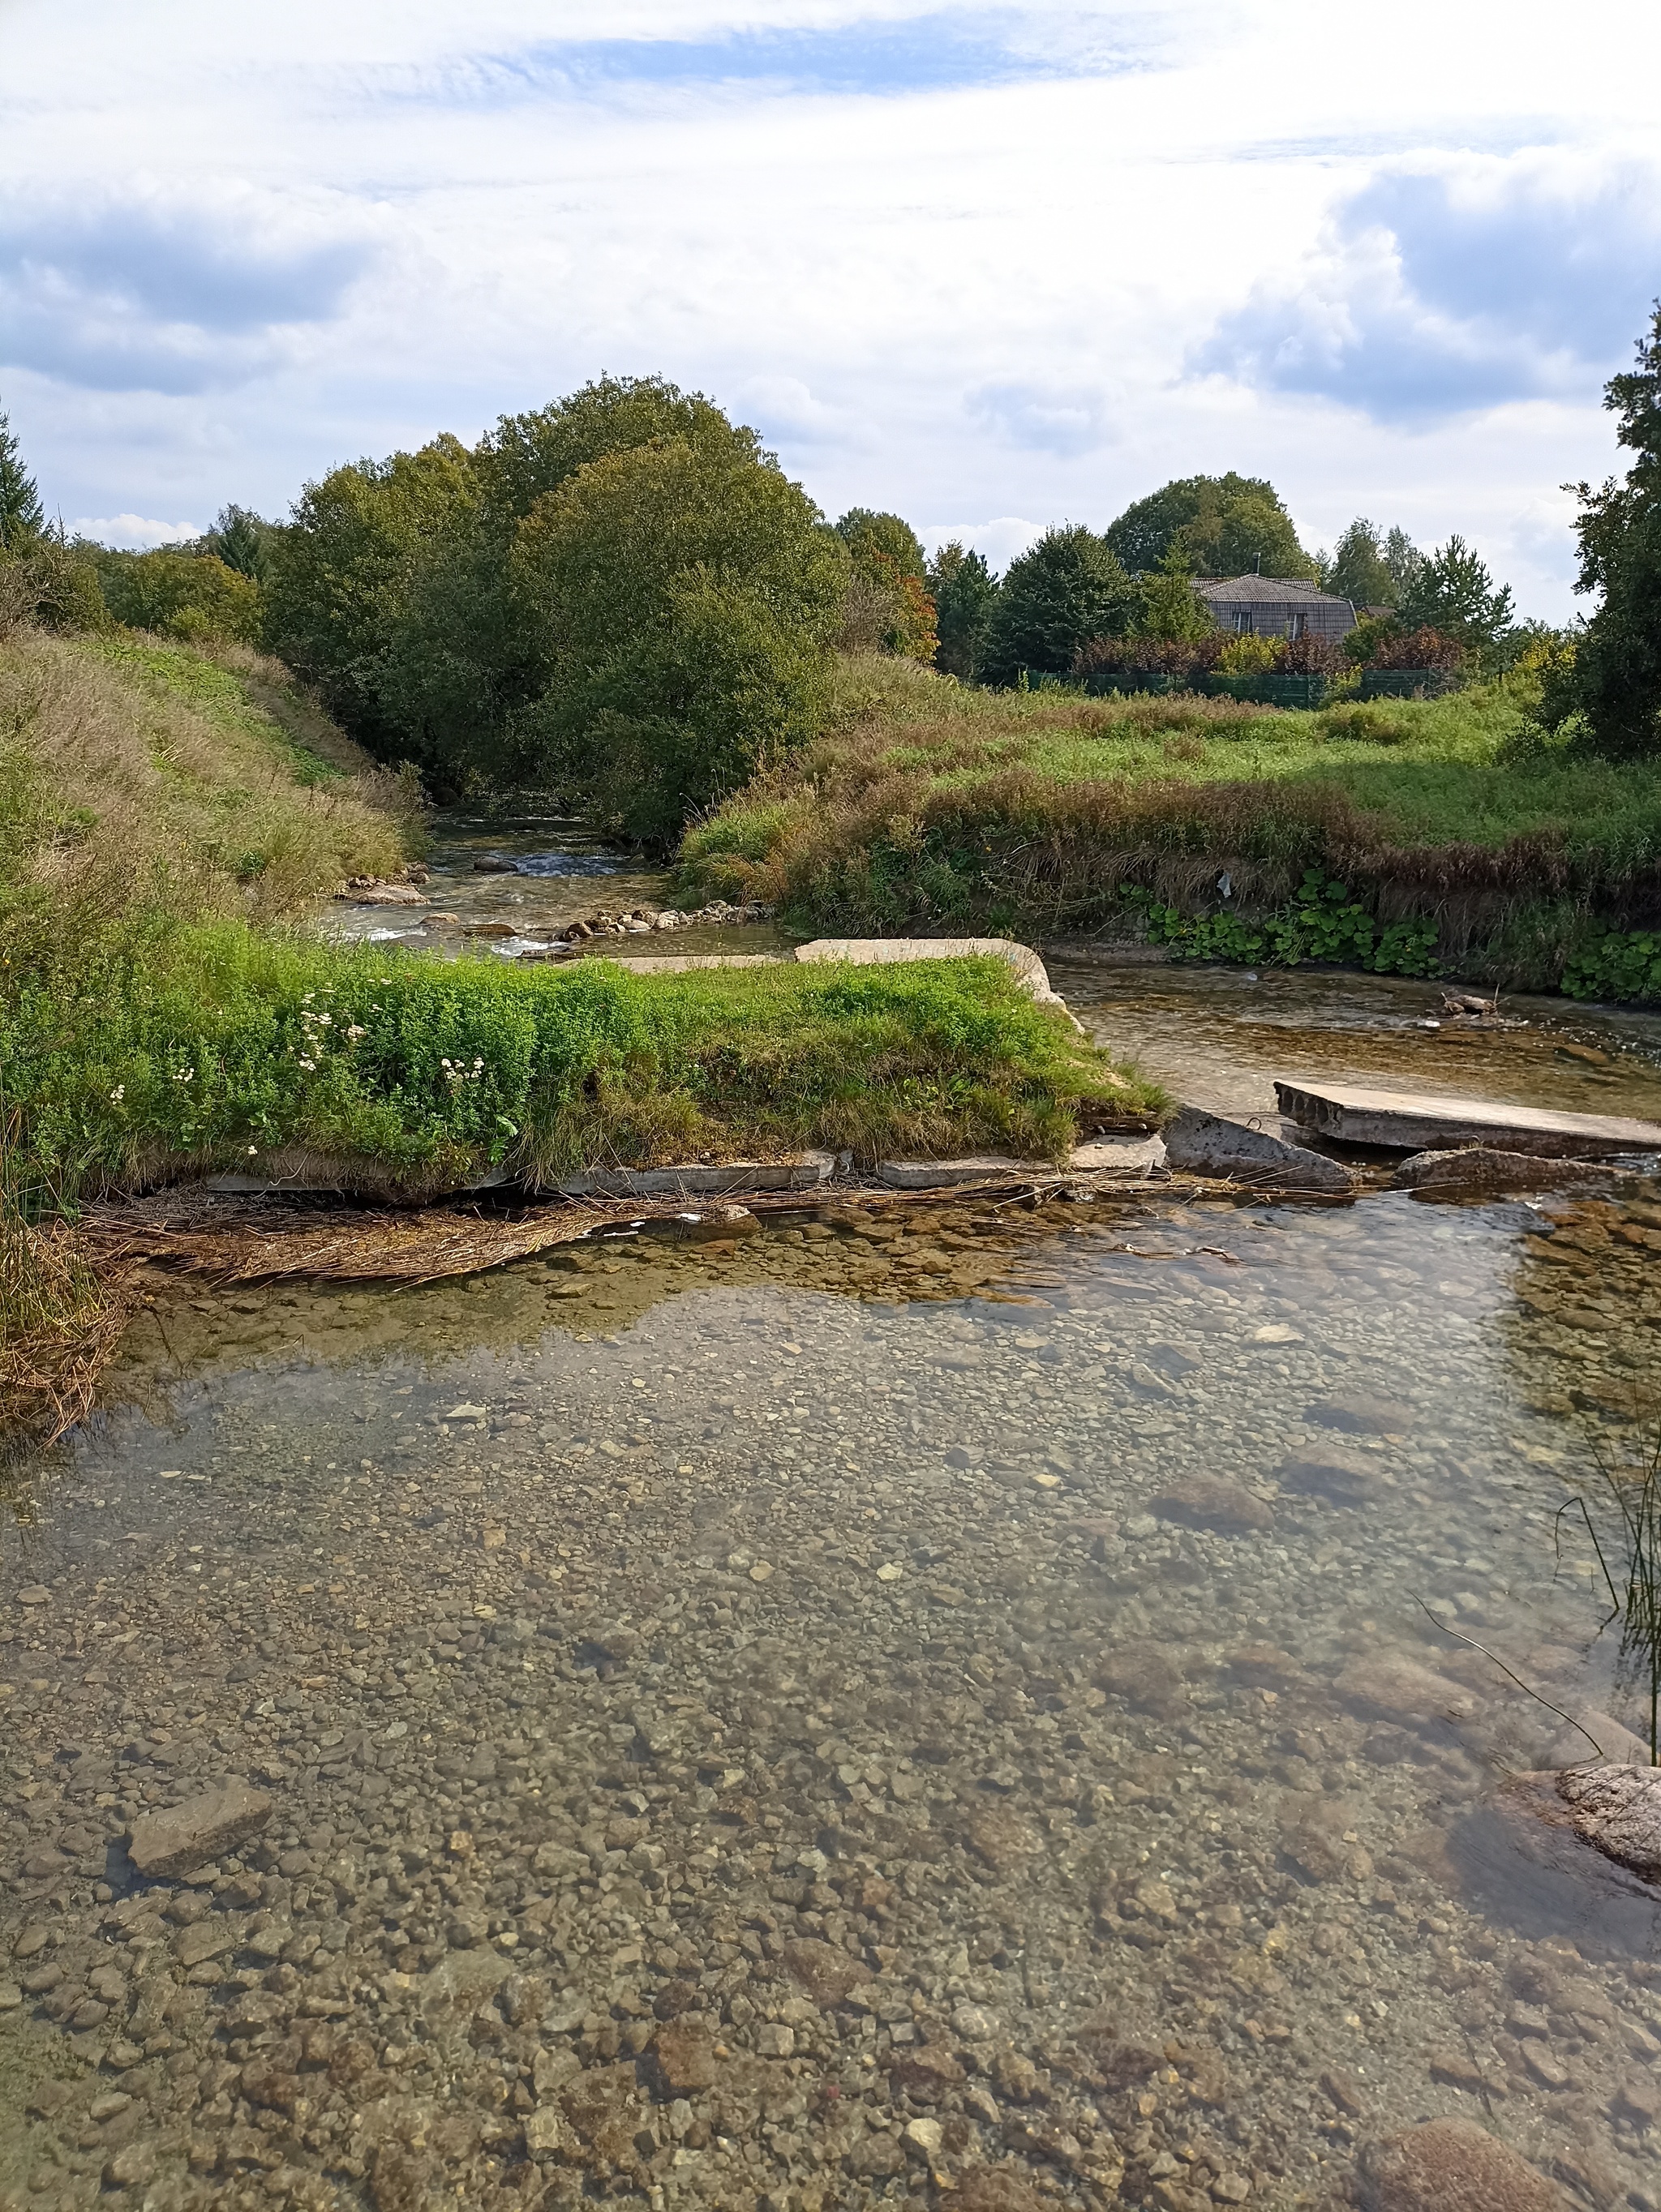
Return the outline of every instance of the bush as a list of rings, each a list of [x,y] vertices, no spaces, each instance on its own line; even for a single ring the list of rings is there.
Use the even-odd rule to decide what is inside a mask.
[[[1566,994],[1579,1000],[1595,1000],[1639,1004],[1661,1005],[1661,931],[1638,931],[1608,934],[1578,954],[1566,966],[1561,987]]]
[[[1150,940],[1167,945],[1179,960],[1247,963],[1261,966],[1296,966],[1309,959],[1336,963],[1377,973],[1430,977],[1439,972],[1436,925],[1427,919],[1380,926],[1365,908],[1350,899],[1347,887],[1317,869],[1306,872],[1294,899],[1260,923],[1250,923],[1232,914],[1191,919],[1175,908],[1130,896],[1127,902],[1142,907]]]
[[[163,549],[141,554],[105,553],[99,557],[104,600],[113,618],[124,625],[190,641],[222,641],[251,645],[260,643],[264,623],[263,592],[254,578],[231,568],[214,555],[198,556]]]

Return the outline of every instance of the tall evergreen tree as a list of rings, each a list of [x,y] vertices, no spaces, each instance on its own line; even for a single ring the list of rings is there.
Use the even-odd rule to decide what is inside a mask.
[[[1514,612],[1510,586],[1495,585],[1491,571],[1475,551],[1457,533],[1426,558],[1399,600],[1398,618],[1408,631],[1433,629],[1472,651],[1490,650],[1510,624]]]
[[[1123,634],[1134,617],[1139,599],[1138,590],[1104,539],[1082,525],[1052,527],[1009,567],[993,609],[984,655],[984,674],[991,684],[1013,685],[1023,672],[1065,674],[1071,670],[1077,650],[1092,637]]]
[[[976,675],[999,586],[983,556],[953,539],[942,546],[928,566],[926,581],[936,605],[939,644],[934,660],[940,670],[965,680]]]
[[[45,516],[35,481],[22,461],[19,446],[5,413],[0,410],[0,550],[14,552],[39,537],[45,529]]]

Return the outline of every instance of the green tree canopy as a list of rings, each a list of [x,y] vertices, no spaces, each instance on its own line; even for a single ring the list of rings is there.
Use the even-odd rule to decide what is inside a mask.
[[[1513,605],[1510,586],[1495,586],[1490,569],[1471,547],[1457,533],[1425,558],[1398,600],[1397,617],[1405,630],[1429,629],[1455,639],[1471,652],[1492,648],[1512,620]]]
[[[305,489],[289,526],[271,545],[267,595],[267,631],[274,649],[319,690],[354,733],[382,750],[429,759],[434,755],[425,723],[405,696],[392,705],[387,695],[410,684],[411,672],[394,665],[393,644],[419,577],[475,535],[479,497],[472,457],[459,441],[446,434],[413,453],[343,465]]]
[[[941,547],[927,568],[926,582],[935,605],[939,642],[935,656],[936,666],[965,681],[976,675],[999,586],[984,556],[954,539]]]
[[[1191,643],[1206,635],[1217,626],[1212,611],[1195,590],[1191,573],[1179,539],[1174,538],[1154,570],[1136,580],[1137,609],[1131,625],[1134,635],[1173,643]]]
[[[36,483],[23,462],[19,446],[5,413],[0,410],[0,550],[15,553],[44,532],[45,517]]]
[[[774,465],[725,442],[673,439],[609,454],[586,465],[537,503],[517,532],[511,571],[515,608],[550,674],[545,694],[520,720],[548,773],[613,829],[658,847],[671,843],[690,813],[709,805],[818,728],[849,570],[848,554],[806,495]]]
[[[1062,674],[1070,671],[1077,650],[1092,637],[1124,633],[1134,618],[1138,605],[1137,590],[1104,539],[1083,526],[1054,526],[1008,568],[990,617],[982,672],[991,684],[1014,684],[1022,671]]]
[[[1299,542],[1293,525],[1272,483],[1229,472],[1219,477],[1198,476],[1171,482],[1129,507],[1106,530],[1105,541],[1129,572],[1143,574],[1157,568],[1174,541],[1195,574],[1226,577],[1260,568],[1262,574],[1283,578],[1313,578],[1316,566]]]
[[[1555,656],[1545,676],[1542,719],[1551,727],[1573,723],[1584,747],[1613,759],[1661,758],[1661,306],[1658,304],[1649,329],[1638,343],[1636,368],[1609,380],[1604,404],[1617,416],[1617,441],[1635,457],[1624,478],[1578,485],[1579,590],[1600,594],[1600,602],[1576,639],[1573,652]]]
[[[882,556],[893,563],[900,574],[926,583],[927,564],[922,544],[910,525],[899,514],[854,507],[843,515],[835,526],[856,567],[869,562],[873,554]]]
[[[732,422],[721,409],[700,393],[686,393],[661,377],[602,377],[544,408],[501,418],[476,454],[482,496],[488,514],[508,533],[543,496],[557,489],[584,465],[617,453],[667,440],[729,453],[735,459],[764,459],[756,432]]]
[[[228,502],[220,512],[211,530],[208,532],[195,550],[215,556],[230,568],[260,583],[265,581],[277,526],[267,521],[252,510]]]
[[[104,600],[113,620],[130,627],[187,639],[225,639],[250,644],[260,641],[263,627],[262,592],[255,579],[232,568],[218,557],[176,548],[161,548],[143,553],[105,552],[97,557]]]
[[[1351,602],[1358,611],[1367,606],[1396,606],[1401,586],[1386,556],[1384,536],[1378,526],[1364,518],[1356,518],[1342,534],[1330,556],[1319,564],[1322,588]]]

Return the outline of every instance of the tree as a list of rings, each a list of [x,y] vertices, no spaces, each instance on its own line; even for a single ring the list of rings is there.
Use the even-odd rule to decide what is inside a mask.
[[[660,848],[672,843],[690,815],[718,801],[770,762],[815,733],[823,717],[830,654],[849,568],[846,550],[806,495],[772,463],[721,443],[671,439],[610,454],[587,465],[537,502],[517,532],[510,569],[514,609],[550,673],[545,692],[519,722],[543,769],[611,828]]]
[[[850,563],[849,593],[844,606],[843,638],[845,647],[875,649],[928,663],[934,660],[938,645],[935,605],[927,589],[924,550],[912,529],[899,515],[859,508],[849,510],[834,527],[847,549]]]
[[[953,539],[942,546],[927,568],[927,583],[937,611],[938,644],[934,665],[944,672],[967,681],[976,675],[999,586],[984,556]]]
[[[475,456],[484,511],[506,539],[540,499],[566,483],[581,467],[614,453],[669,440],[727,453],[735,459],[765,460],[756,432],[733,423],[720,408],[699,393],[686,393],[661,377],[602,377],[545,408],[501,417],[495,431],[480,443]]]
[[[220,512],[212,528],[194,549],[218,558],[228,568],[262,583],[267,574],[271,544],[277,528],[252,510],[228,502]]]
[[[1610,478],[1597,489],[1585,482],[1574,486],[1581,508],[1575,526],[1579,548],[1579,591],[1602,594],[1600,603],[1575,640],[1573,653],[1555,655],[1544,672],[1541,718],[1548,728],[1573,727],[1584,749],[1618,760],[1661,757],[1661,307],[1658,303],[1649,331],[1638,341],[1636,368],[1606,386],[1605,406],[1618,416],[1617,441],[1636,456],[1623,481]]]
[[[1480,653],[1493,647],[1512,621],[1513,605],[1510,586],[1495,586],[1491,571],[1472,548],[1456,533],[1424,560],[1399,599],[1396,616],[1404,630],[1432,629],[1458,641],[1469,652]]]
[[[1397,601],[1411,586],[1424,566],[1426,556],[1399,526],[1392,526],[1384,541],[1383,556],[1384,564],[1395,585],[1395,597]]]
[[[1135,617],[1139,594],[1105,540],[1081,525],[1053,527],[1010,566],[1000,590],[989,625],[983,664],[986,680],[998,684],[1015,684],[1023,672],[1062,674],[1071,670],[1077,650],[1090,638],[1122,632]]]
[[[1330,557],[1320,563],[1320,580],[1323,590],[1349,601],[1358,612],[1368,606],[1396,606],[1402,586],[1386,556],[1384,537],[1378,526],[1364,518],[1356,518],[1342,534]],[[1394,531],[1392,537],[1401,538],[1402,533]]]
[[[35,482],[23,463],[18,443],[5,413],[0,410],[0,552],[15,553],[43,533],[46,519]]]
[[[413,672],[394,666],[394,642],[408,614],[411,592],[425,566],[470,539],[477,526],[479,497],[472,455],[454,437],[442,436],[417,453],[344,465],[305,489],[288,526],[271,546],[266,616],[270,642],[296,672],[318,686],[330,707],[364,743],[384,754],[431,759],[436,750],[423,714],[408,694]],[[464,635],[457,644],[483,678],[483,664],[498,649],[492,637],[469,647]],[[395,706],[386,695],[406,686]]]
[[[1263,574],[1283,578],[1314,578],[1315,564],[1299,543],[1294,527],[1271,483],[1229,472],[1220,477],[1199,476],[1173,481],[1129,507],[1104,532],[1107,544],[1129,571],[1140,575],[1157,568],[1174,541],[1196,575],[1230,576],[1260,568]]]
[[[1140,606],[1131,628],[1135,636],[1173,643],[1194,642],[1217,627],[1213,614],[1194,589],[1192,575],[1179,540],[1173,539],[1154,570],[1138,580]]]
[[[855,507],[845,513],[834,526],[856,564],[875,552],[888,557],[902,574],[910,575],[921,583],[927,581],[927,565],[922,544],[909,524],[899,514]]]
[[[262,592],[255,579],[230,568],[216,556],[195,554],[176,548],[164,548],[141,554],[106,551],[99,559],[104,599],[113,619],[129,627],[186,639],[227,639],[251,644],[259,641],[263,627]]]

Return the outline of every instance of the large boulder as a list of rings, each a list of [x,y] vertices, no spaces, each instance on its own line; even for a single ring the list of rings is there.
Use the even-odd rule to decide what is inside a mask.
[[[1567,1769],[1558,1776],[1558,1792],[1570,1808],[1570,1824],[1582,1838],[1619,1863],[1649,1878],[1661,1877],[1661,1769],[1636,1764],[1581,1765]]]
[[[1192,1107],[1183,1107],[1162,1131],[1168,1164],[1176,1170],[1275,1188],[1289,1188],[1348,1195],[1354,1188],[1354,1176],[1343,1164],[1256,1127]]]
[[[1471,2119],[1453,2116],[1418,2125],[1363,2149],[1358,2169],[1359,2200],[1364,2212],[1567,2212],[1560,2191],[1513,2150]]]

